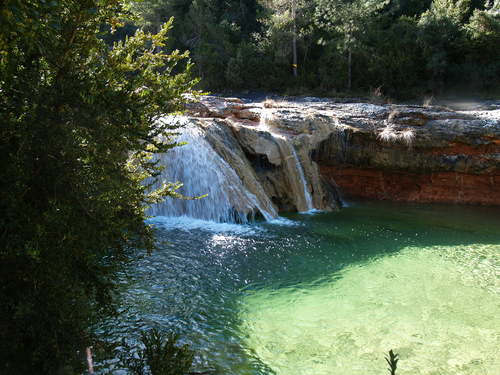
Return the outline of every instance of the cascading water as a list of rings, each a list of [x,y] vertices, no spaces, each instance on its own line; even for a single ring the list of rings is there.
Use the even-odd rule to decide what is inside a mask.
[[[160,162],[165,168],[159,178],[156,188],[164,181],[171,182],[181,181],[184,185],[177,191],[186,197],[197,197],[207,195],[203,199],[189,200],[168,198],[165,202],[153,205],[150,209],[149,214],[156,216],[178,217],[183,216],[217,222],[247,222],[248,218],[259,212],[268,220],[276,217],[276,213],[271,211],[268,205],[263,208],[256,196],[249,192],[231,166],[218,155],[203,138],[201,130],[193,124],[187,124],[181,131],[179,142],[188,142],[183,146],[177,147],[167,153],[159,156]]]
[[[278,135],[274,135],[279,147],[283,162],[284,169],[290,186],[295,198],[295,202],[298,212],[304,212],[313,210],[312,199],[307,187],[307,182],[297,154],[291,142],[286,138]]]
[[[307,187],[307,183],[305,175],[299,159],[295,149],[292,144],[292,147],[293,153],[296,163],[296,165],[300,175],[303,188],[304,196],[306,200],[306,204],[308,208],[308,211],[314,209],[312,202],[312,198],[309,192]]]
[[[262,111],[259,127],[264,131],[268,132],[275,140],[279,148],[285,173],[295,199],[295,204],[298,211],[303,212],[309,211],[314,209],[311,195],[308,189],[307,182],[305,175],[295,148],[288,138],[272,132],[271,128],[267,121],[267,112]]]

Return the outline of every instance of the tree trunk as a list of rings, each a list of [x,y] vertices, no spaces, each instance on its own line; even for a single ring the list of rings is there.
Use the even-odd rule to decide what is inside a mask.
[[[348,46],[348,91],[350,91],[351,87],[351,72],[352,54],[352,47],[351,43],[352,37],[352,20],[349,24]]]
[[[296,15],[295,0],[292,0],[292,8],[293,28],[293,37],[292,41],[293,55],[293,71],[294,77],[298,77],[297,60],[297,52],[296,31]]]
[[[351,87],[351,69],[352,53],[351,48],[349,48],[348,55],[348,91],[350,91]]]

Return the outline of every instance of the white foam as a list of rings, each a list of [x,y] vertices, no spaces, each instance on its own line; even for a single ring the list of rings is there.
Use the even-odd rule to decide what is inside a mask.
[[[302,222],[294,221],[293,220],[281,217],[279,217],[276,219],[268,220],[267,223],[275,225],[286,226],[296,226],[303,225],[303,223]]]
[[[221,223],[213,221],[200,219],[191,218],[186,216],[173,217],[161,216],[156,216],[145,221],[148,223],[168,230],[177,229],[185,231],[202,230],[214,232],[229,232],[243,234],[252,234],[262,229],[254,225],[227,223]]]
[[[317,209],[313,208],[307,211],[299,212],[299,214],[303,214],[314,215],[319,213],[323,213],[324,211]]]

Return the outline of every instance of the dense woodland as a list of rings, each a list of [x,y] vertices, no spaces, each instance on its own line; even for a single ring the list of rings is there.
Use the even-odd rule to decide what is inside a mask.
[[[287,94],[346,95],[363,95],[374,91],[395,99],[436,95],[461,95],[486,97],[499,94],[500,60],[500,1],[467,0],[175,0],[146,0],[130,4],[143,17],[141,22],[129,22],[114,34],[106,36],[109,42],[123,38],[140,26],[153,31],[172,17],[174,26],[167,49],[189,50],[195,67],[193,72],[201,79],[201,88],[215,92],[226,90],[260,90]],[[296,42],[296,78],[294,74],[294,38]]]

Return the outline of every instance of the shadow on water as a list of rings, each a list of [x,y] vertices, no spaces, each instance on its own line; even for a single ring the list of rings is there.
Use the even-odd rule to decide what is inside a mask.
[[[133,337],[140,330],[148,327],[175,330],[197,351],[195,370],[213,374],[285,374],[289,366],[305,366],[295,374],[346,374],[326,363],[347,356],[338,351],[357,351],[350,354],[360,369],[351,373],[376,374],[370,363],[390,349],[387,345],[401,345],[401,358],[412,366],[411,358],[423,358],[418,348],[409,344],[417,341],[428,350],[425,334],[406,331],[418,325],[411,309],[418,309],[411,300],[401,299],[386,303],[398,289],[393,285],[384,293],[386,280],[398,280],[408,295],[418,288],[413,299],[432,300],[424,310],[418,312],[418,320],[425,318],[437,320],[452,302],[434,303],[440,285],[447,290],[456,279],[439,280],[438,274],[447,270],[427,265],[427,253],[432,254],[431,262],[448,267],[450,259],[477,265],[477,269],[459,276],[458,281],[480,274],[484,268],[491,273],[480,275],[497,279],[500,274],[500,245],[499,209],[490,207],[437,205],[361,201],[351,202],[340,212],[301,214],[282,214],[282,220],[244,225],[187,226],[157,222],[159,239],[171,242],[149,257],[145,257],[128,271],[132,279],[123,279],[122,305],[126,312],[121,320],[102,324],[100,333],[109,338]],[[367,321],[390,318],[400,334],[388,333],[389,329],[366,331]],[[498,295],[496,280],[490,285],[481,280],[480,290],[488,288]],[[362,335],[372,335],[378,338],[364,344],[360,343]],[[346,314],[360,321],[349,327]],[[335,342],[323,341],[316,336],[332,336]],[[437,284],[428,284],[429,280],[419,280],[420,275],[428,279],[437,278]],[[373,365],[381,373],[385,367],[382,361]],[[399,341],[393,342],[386,335],[397,335]],[[335,333],[328,330],[327,326],[337,326]],[[429,296],[421,294],[421,290],[429,290]],[[450,312],[450,320],[459,318]],[[436,326],[439,332],[449,329]],[[424,268],[412,270],[413,265]],[[309,330],[313,336],[304,334]]]

